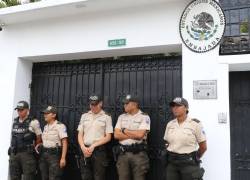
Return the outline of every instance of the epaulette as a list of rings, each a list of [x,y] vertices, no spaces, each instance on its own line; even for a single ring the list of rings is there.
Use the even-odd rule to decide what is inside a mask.
[[[142,111],[142,115],[149,115],[147,113],[143,112]]]
[[[59,121],[57,121],[57,124],[63,124]]]
[[[195,118],[191,119],[197,123],[199,123],[201,122],[197,119]]]

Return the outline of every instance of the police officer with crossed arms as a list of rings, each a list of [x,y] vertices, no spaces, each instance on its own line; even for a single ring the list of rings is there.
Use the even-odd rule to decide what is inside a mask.
[[[146,174],[149,169],[149,159],[146,152],[147,146],[146,141],[148,133],[150,129],[150,119],[148,115],[140,110],[139,105],[139,101],[137,97],[129,95],[127,95],[124,101],[124,107],[125,113],[119,116],[117,123],[115,127],[115,131],[114,135],[115,139],[119,140],[119,145],[113,150],[118,156],[116,165],[118,170],[119,180],[129,180],[132,178],[135,180],[145,180]]]

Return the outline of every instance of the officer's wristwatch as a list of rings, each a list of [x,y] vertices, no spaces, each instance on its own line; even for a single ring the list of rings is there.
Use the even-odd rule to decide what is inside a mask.
[[[121,131],[124,135],[125,133],[125,129],[127,128],[121,128]]]

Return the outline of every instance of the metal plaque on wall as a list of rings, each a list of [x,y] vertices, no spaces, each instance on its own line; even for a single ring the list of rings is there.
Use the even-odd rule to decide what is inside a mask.
[[[217,80],[196,80],[198,81],[193,81],[193,98],[196,99],[217,99]]]

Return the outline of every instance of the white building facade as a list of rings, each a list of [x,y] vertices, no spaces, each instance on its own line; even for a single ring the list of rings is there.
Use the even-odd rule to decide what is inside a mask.
[[[101,58],[153,54],[164,54],[168,56],[175,54],[181,55],[182,65],[182,94],[190,103],[190,116],[200,119],[204,125],[207,137],[208,149],[203,158],[203,166],[206,170],[204,180],[231,180],[231,149],[230,127],[229,72],[234,71],[250,71],[250,59],[248,54],[219,56],[219,46],[212,51],[197,54],[191,51],[182,43],[179,32],[179,21],[183,11],[190,0],[139,0],[135,1],[109,0],[104,1],[98,0],[58,0],[56,1],[43,1],[0,10],[0,23],[4,23],[3,29],[0,33],[0,58],[1,106],[2,124],[0,128],[0,140],[1,144],[0,157],[1,161],[0,168],[0,179],[8,179],[8,157],[7,152],[10,142],[12,121],[15,116],[14,107],[19,100],[26,100],[30,102],[31,92],[32,71],[33,63],[43,62]],[[213,99],[194,99],[194,81],[200,80],[217,80],[217,96]],[[107,41],[115,39],[126,39],[126,45],[115,47],[110,47]],[[225,115],[222,122],[219,118],[221,114]]]

